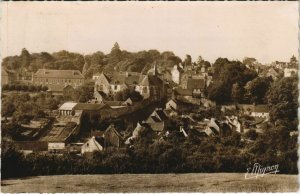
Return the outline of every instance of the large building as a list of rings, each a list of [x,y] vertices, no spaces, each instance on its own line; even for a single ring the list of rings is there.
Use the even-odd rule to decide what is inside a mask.
[[[13,70],[8,70],[2,67],[1,80],[1,85],[10,84],[17,80],[17,76],[16,72],[12,71]]]
[[[162,79],[157,75],[157,71],[154,66],[154,70],[150,72],[146,75],[140,73],[132,72],[115,72],[111,74],[106,74],[102,73],[95,78],[95,88],[94,86],[95,91],[104,93],[106,95],[113,95],[118,92],[124,90],[128,88],[133,89],[141,94],[145,98],[151,97],[156,99],[160,99],[164,94],[164,83]]]
[[[38,85],[47,86],[50,88],[54,85],[58,85],[67,86],[69,85],[75,88],[84,84],[85,78],[79,70],[56,70],[44,69],[40,69],[34,74],[33,79],[33,84]]]

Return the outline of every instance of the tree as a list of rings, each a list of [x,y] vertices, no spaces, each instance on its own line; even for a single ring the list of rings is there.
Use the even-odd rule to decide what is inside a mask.
[[[246,137],[247,137],[251,140],[256,140],[256,139],[258,136],[257,132],[255,131],[257,130],[251,129],[245,133]]]
[[[184,66],[190,66],[192,63],[192,59],[190,55],[186,55],[186,57],[183,63],[184,63]]]
[[[201,66],[204,60],[203,59],[201,56],[199,56],[197,61],[197,65],[200,66]]]
[[[121,53],[122,53],[120,49],[119,44],[116,42],[112,48],[110,54],[110,58],[109,56],[110,60],[109,58],[110,63],[115,63],[120,61],[121,59]]]
[[[75,90],[73,95],[72,93],[72,97],[75,101],[84,103],[93,98],[94,91],[94,87],[92,83],[87,83],[81,86],[76,89]]]
[[[114,96],[114,100],[117,101],[124,101],[128,99],[129,98],[134,102],[136,102],[142,100],[143,98],[138,92],[132,89],[127,89],[129,88],[125,89],[116,93]]]
[[[234,83],[236,84],[233,84],[231,94],[231,99],[235,102],[237,103],[242,101],[244,96],[244,91],[243,87],[241,87],[238,83]]]
[[[297,123],[297,118],[298,98],[298,81],[297,77],[289,77],[287,78],[283,78],[277,81],[272,84],[267,95],[267,100],[270,107],[271,107],[270,112],[270,120],[273,122],[286,119],[289,121],[296,121],[295,123]],[[297,125],[293,127],[297,129]]]
[[[256,63],[257,63],[257,60],[254,58],[249,57],[245,57],[243,60],[243,64],[245,65],[252,66]]]
[[[208,95],[211,100],[217,100],[218,103],[231,101],[231,96],[232,88],[235,83],[239,84],[239,86],[243,87],[247,82],[257,77],[257,73],[254,71],[249,69],[239,61],[230,61],[226,58],[218,58],[215,62],[213,66],[214,72],[213,77],[213,81],[210,85],[208,89]]]
[[[289,61],[291,67],[297,68],[298,66],[298,62],[297,58],[293,55],[290,59],[290,63]]]
[[[9,101],[2,101],[1,113],[3,117],[4,116],[6,118],[12,116],[12,114],[13,114],[15,110],[15,106],[14,106],[13,102]]]
[[[23,48],[20,56],[21,60],[21,67],[26,68],[28,68],[30,64],[31,61],[31,57],[28,51],[24,48]]]
[[[257,104],[261,103],[265,103],[266,101],[265,97],[271,85],[272,79],[269,77],[258,77],[248,83],[246,89],[249,95],[250,101],[253,103],[257,103]]]
[[[226,102],[230,100],[230,85],[220,81],[219,82],[215,82],[208,87],[208,95],[209,99],[210,99],[214,101],[218,104],[220,104],[224,102]]]

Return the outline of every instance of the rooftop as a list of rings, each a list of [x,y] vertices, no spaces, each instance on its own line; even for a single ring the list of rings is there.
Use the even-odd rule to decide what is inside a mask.
[[[59,109],[60,110],[73,110],[73,108],[78,104],[75,102],[67,102],[62,105],[61,106]]]
[[[43,69],[39,69],[34,75],[34,77],[52,78],[56,78],[73,79],[83,79],[85,78],[79,70],[59,70]]]
[[[105,104],[100,104],[84,103],[77,103],[75,107],[74,106],[74,110],[98,110],[106,108],[107,108],[109,107]]]

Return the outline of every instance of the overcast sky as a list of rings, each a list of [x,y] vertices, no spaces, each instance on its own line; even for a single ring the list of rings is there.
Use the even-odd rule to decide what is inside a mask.
[[[217,57],[226,57],[230,59],[242,59],[246,56],[253,57],[264,63],[278,60],[287,62],[293,54],[298,56],[298,2],[47,2],[1,2],[1,53],[2,57],[9,55],[19,55],[22,48],[27,48],[31,53],[44,51],[53,52],[64,50],[86,54],[92,53],[100,50],[108,54],[116,40],[122,49],[133,52],[143,50],[156,49],[160,51],[172,51],[177,55],[184,58],[185,54],[190,54],[195,61],[200,54],[204,59],[214,62]]]

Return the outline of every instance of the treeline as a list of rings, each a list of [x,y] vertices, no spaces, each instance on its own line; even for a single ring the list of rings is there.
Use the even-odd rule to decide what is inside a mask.
[[[38,86],[34,85],[22,84],[5,84],[2,86],[2,90],[5,91],[23,91],[34,92],[47,91],[48,89],[48,87],[47,86],[43,86],[39,85]]]
[[[136,141],[134,146],[108,152],[94,152],[92,157],[81,157],[67,154],[62,156],[46,154],[32,154],[25,156],[20,153],[9,143],[3,141],[2,148],[2,178],[6,178],[26,176],[67,174],[97,174],[120,173],[183,173],[216,172],[236,172],[245,173],[249,167],[253,167],[253,163],[258,163],[264,166],[279,164],[280,173],[289,174],[298,174],[297,163],[298,158],[296,145],[297,143],[297,136],[292,137],[278,138],[280,130],[276,128],[275,130],[270,130],[264,135],[259,135],[256,142],[251,144],[242,141],[240,134],[234,133],[225,137],[213,137],[198,139],[188,138],[186,139],[179,135],[177,131],[171,131],[170,135],[165,140],[153,142],[149,141],[149,139],[141,138]]]
[[[84,55],[77,53],[69,52],[64,50],[50,54],[46,52],[36,53],[31,54],[24,48],[19,56],[10,56],[3,59],[2,63],[2,67],[22,73],[24,71],[36,72],[39,68],[58,69],[73,69],[80,70],[87,78],[91,78],[94,73],[105,71],[126,71],[141,72],[145,73],[153,67],[154,63],[161,67],[172,67],[176,64],[179,64],[182,60],[172,52],[168,51],[160,53],[158,50],[141,51],[135,53],[120,49],[118,43],[115,43],[110,53],[106,54],[100,51],[89,55]]]

